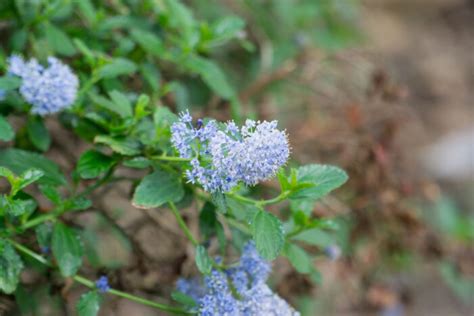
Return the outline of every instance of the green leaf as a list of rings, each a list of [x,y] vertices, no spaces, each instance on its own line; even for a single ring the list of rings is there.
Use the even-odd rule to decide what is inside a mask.
[[[296,245],[290,243],[286,243],[284,251],[285,256],[287,257],[294,268],[300,273],[309,273],[313,271],[314,267],[311,258],[303,249]]]
[[[20,177],[20,181],[18,183],[15,187],[16,191],[20,190],[33,183],[37,181],[44,176],[45,173],[42,170],[38,169],[31,168],[22,173]]]
[[[125,95],[116,90],[112,90],[114,91],[109,92],[109,95],[116,107],[116,112],[123,118],[130,117],[133,115],[132,106],[131,102],[128,99]]]
[[[231,212],[231,213],[237,220],[247,222],[251,222],[252,220],[260,209],[253,204],[243,202],[228,196],[227,197],[227,204],[228,208]]]
[[[150,32],[142,30],[137,29],[133,29],[130,34],[133,39],[140,45],[140,47],[148,53],[159,57],[163,55],[165,51],[165,48],[160,38],[154,34]]]
[[[216,226],[218,225],[218,221],[216,216],[215,207],[212,203],[208,202],[206,202],[203,207],[200,213],[199,218],[199,226],[201,234],[203,235],[205,239],[207,239],[216,234],[217,231]]]
[[[50,249],[51,245],[52,233],[52,225],[49,223],[45,223],[38,225],[35,229],[36,237],[38,244],[42,250]]]
[[[245,24],[244,20],[236,16],[226,16],[216,22],[213,26],[213,37],[211,41],[207,44],[212,47],[225,43],[226,41],[238,36],[239,32],[244,28]]]
[[[5,293],[9,294],[13,293],[16,289],[19,282],[20,274],[23,268],[23,263],[20,257],[10,243],[0,238],[0,290]]]
[[[198,306],[195,300],[191,297],[181,292],[177,291],[173,291],[171,294],[172,299],[181,304],[185,306],[192,307]]]
[[[203,80],[215,93],[223,98],[228,99],[232,98],[235,94],[235,92],[231,85],[228,83],[227,78],[225,74],[217,64],[210,60],[197,56],[189,56],[186,60],[186,64],[188,68],[192,71],[197,73],[201,76]]]
[[[102,78],[115,78],[121,75],[128,75],[134,73],[137,69],[136,65],[132,62],[130,60],[121,58],[117,58],[110,63],[103,66],[99,71],[99,76]]]
[[[38,149],[44,152],[48,150],[50,146],[51,142],[50,134],[44,124],[43,119],[33,116],[29,116],[27,123],[27,130],[28,136],[34,146]]]
[[[223,214],[227,213],[227,196],[220,192],[216,192],[211,194],[211,199],[214,204],[219,212]]]
[[[44,185],[40,185],[39,188],[41,192],[45,197],[56,205],[60,204],[62,199],[60,194],[56,187],[46,184],[42,184]]]
[[[8,76],[0,77],[0,90],[7,91],[16,89],[20,87],[22,82],[22,79],[18,77],[12,76],[6,75]]]
[[[7,141],[9,141],[13,139],[15,135],[15,133],[12,127],[9,123],[4,117],[0,115],[0,140]]]
[[[333,244],[334,244],[334,239],[331,235],[324,231],[320,229],[316,228],[311,228],[313,229],[306,230],[293,237],[292,238],[292,239],[305,242],[311,245],[314,245],[323,248],[327,247]]]
[[[80,1],[76,1],[74,2],[78,7],[79,10],[89,25],[94,25],[96,22],[97,18],[97,14],[93,4],[92,4],[91,0],[82,0]]]
[[[339,187],[347,181],[348,177],[346,173],[341,169],[334,166],[313,164],[300,167],[297,171],[297,180],[298,184],[312,184],[309,186],[305,186],[296,190],[290,195],[290,199],[307,199],[316,200],[326,195],[333,190]]]
[[[154,92],[155,92],[159,91],[160,87],[161,75],[157,67],[152,63],[143,63],[140,68],[142,74],[147,83]]]
[[[66,180],[56,164],[43,156],[35,153],[18,149],[7,149],[5,150],[0,150],[0,165],[8,168],[16,174],[20,174],[31,168],[42,170],[44,172],[44,176],[38,181],[42,184],[61,185],[66,184]]]
[[[46,23],[45,28],[45,33],[47,41],[49,45],[56,53],[67,56],[71,56],[75,54],[76,50],[72,42],[69,38],[66,33],[65,33],[60,29],[50,23]]]
[[[99,293],[95,290],[94,290],[81,295],[76,307],[78,315],[81,316],[95,316],[98,314],[100,307],[100,297]]]
[[[108,171],[115,163],[114,159],[97,151],[93,150],[88,150],[81,155],[79,159],[77,167],[77,171],[80,177],[84,179],[91,179],[96,178],[102,174]]]
[[[151,161],[148,159],[144,157],[134,157],[136,158],[131,158],[133,159],[123,161],[123,165],[130,168],[139,169],[143,169],[147,168],[151,166]]]
[[[83,248],[78,235],[70,228],[59,222],[57,222],[54,227],[52,239],[52,250],[58,264],[60,271],[63,276],[73,276],[79,269],[82,263]]]
[[[123,155],[130,156],[136,155],[140,153],[140,145],[138,142],[128,138],[113,138],[109,136],[103,135],[99,135],[94,138],[94,142],[97,143],[105,144],[112,148],[112,150],[118,153]]]
[[[26,213],[31,213],[36,207],[36,203],[31,199],[24,200],[20,199],[10,200],[7,199],[7,213],[15,217],[20,216]]]
[[[136,207],[146,209],[158,207],[168,202],[177,202],[181,200],[185,194],[180,180],[180,176],[176,173],[160,169],[157,169],[152,173],[144,177],[135,190],[132,201],[132,204]]]
[[[196,264],[200,272],[206,275],[210,273],[212,269],[212,262],[207,252],[206,248],[201,245],[200,245],[196,247],[196,256],[195,258]]]
[[[251,224],[252,234],[258,251],[262,257],[268,260],[272,260],[276,258],[282,249],[284,244],[284,234],[281,221],[275,216],[268,212],[260,210],[256,214]]]

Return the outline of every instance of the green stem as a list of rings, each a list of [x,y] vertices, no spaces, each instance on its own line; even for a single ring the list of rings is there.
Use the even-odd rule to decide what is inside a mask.
[[[190,158],[186,158],[170,156],[161,155],[159,156],[155,156],[149,157],[153,160],[171,161],[176,162],[188,162],[192,160]]]
[[[145,305],[159,309],[168,312],[180,315],[192,315],[181,308],[155,302],[141,297],[117,290],[111,289],[106,292],[113,295],[114,295]],[[36,253],[24,246],[11,239],[7,239],[16,249],[43,264],[49,267],[53,268],[52,264],[49,261],[39,254]],[[81,284],[91,289],[95,289],[96,287],[95,283],[91,280],[79,275],[76,275],[71,278]]]
[[[169,202],[169,205],[171,209],[177,220],[180,227],[183,231],[187,237],[195,247],[199,245],[199,243],[195,238],[188,227],[178,210],[173,202]]]
[[[280,202],[284,200],[288,197],[291,192],[292,191],[283,191],[276,197],[271,199],[265,200],[260,200],[260,201],[250,198],[238,194],[232,193],[228,193],[227,195],[233,198],[243,202],[253,204],[258,207],[262,207],[269,204],[275,204]]]
[[[50,213],[38,216],[33,219],[29,221],[28,221],[22,225],[20,227],[21,230],[26,230],[41,224],[47,221],[55,220],[58,215],[54,210],[50,212]]]

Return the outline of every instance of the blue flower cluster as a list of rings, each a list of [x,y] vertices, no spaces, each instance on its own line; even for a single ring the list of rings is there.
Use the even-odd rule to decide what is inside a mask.
[[[42,116],[58,112],[71,106],[75,100],[79,83],[78,79],[68,66],[63,64],[57,59],[53,57],[48,57],[48,67],[43,67],[34,57],[28,61],[17,55],[12,55],[8,61],[8,73],[19,77],[23,80],[19,90],[24,99],[33,106],[31,112]]]
[[[233,121],[219,125],[215,120],[211,120],[204,124],[202,120],[198,120],[195,127],[188,111],[180,115],[180,120],[171,126],[172,136],[172,143],[179,153],[180,157],[191,159],[191,169],[186,171],[186,176],[191,183],[200,183],[207,192],[227,192],[240,182],[250,185],[254,185],[261,181],[271,178],[288,159],[290,151],[286,133],[277,129],[277,121],[270,122],[249,120],[239,129]]]
[[[271,264],[260,257],[254,245],[251,241],[244,247],[243,252],[238,264],[234,267],[224,271],[213,270],[210,275],[206,277],[203,284],[198,282],[194,279],[188,280],[180,279],[177,284],[177,289],[185,294],[194,298],[198,303],[198,313],[202,316],[215,316],[219,315],[236,316],[254,316],[261,315],[284,316],[299,316],[300,314],[296,311],[285,301],[276,294],[267,286],[266,281],[271,271]]]

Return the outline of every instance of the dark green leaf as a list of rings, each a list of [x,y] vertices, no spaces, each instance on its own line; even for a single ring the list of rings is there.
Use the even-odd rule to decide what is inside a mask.
[[[54,227],[52,239],[52,250],[57,262],[62,275],[65,276],[71,276],[75,274],[81,266],[82,262],[83,248],[78,235],[70,228],[59,222],[57,222]]]
[[[38,225],[35,229],[36,236],[38,244],[43,251],[49,249],[50,249],[51,245],[52,233],[52,225],[49,223],[45,223]]]
[[[0,238],[0,290],[5,293],[9,294],[13,293],[16,289],[19,281],[20,274],[23,268],[23,263],[20,257],[16,252],[10,243]]]
[[[93,150],[88,150],[81,155],[79,159],[77,167],[77,171],[81,178],[86,179],[91,179],[95,178],[108,171],[114,164],[114,159],[97,151]]]
[[[99,293],[95,290],[94,290],[81,295],[76,307],[78,315],[81,316],[95,316],[98,314],[100,307],[100,297]]]
[[[21,174],[19,182],[15,185],[15,191],[14,193],[37,181],[44,176],[45,173],[41,170],[32,168],[27,170],[23,173]]]
[[[212,262],[207,252],[206,248],[205,248],[201,245],[200,245],[196,247],[196,259],[195,257],[196,264],[200,272],[206,275],[210,273],[212,269]]]
[[[268,212],[260,210],[256,213],[251,225],[253,238],[255,241],[256,247],[262,257],[268,260],[272,260],[276,258],[282,249],[284,244],[284,234],[281,222],[277,217]]]
[[[135,207],[147,209],[150,208],[158,207],[168,202],[178,202],[183,198],[184,192],[179,175],[169,171],[158,169],[152,173],[144,177],[135,190],[132,201],[132,203]]]
[[[29,199],[25,200],[20,199],[17,199],[13,200],[7,200],[7,210],[9,214],[15,217],[20,216],[24,214],[30,213],[36,208],[36,204],[33,200]]]
[[[67,56],[71,56],[75,54],[76,50],[72,42],[69,38],[66,33],[65,33],[60,29],[50,23],[46,23],[45,28],[45,34],[49,45],[56,53]]]
[[[207,239],[216,234],[216,227],[218,223],[217,219],[214,205],[212,203],[206,202],[203,207],[200,213],[199,218],[199,226],[201,234]]]
[[[60,204],[60,203],[62,199],[60,194],[58,190],[54,186],[45,184],[44,185],[40,185],[40,190],[44,196],[56,205]]]
[[[133,159],[123,161],[123,165],[130,168],[140,169],[144,169],[150,167],[151,165],[151,161],[144,157],[134,157],[136,158],[131,158]]]
[[[4,117],[0,115],[0,140],[5,141],[9,141],[13,139],[15,135],[15,133],[12,127],[9,123]]]
[[[39,169],[44,172],[44,176],[39,181],[39,183],[44,184],[61,185],[66,184],[66,180],[59,170],[58,166],[55,163],[41,155],[34,153],[18,149],[8,149],[4,150],[0,150],[0,165],[8,168],[17,174],[20,174],[31,168]]]
[[[48,131],[42,119],[38,117],[30,116],[29,115],[27,123],[27,130],[28,136],[34,146],[38,149],[44,152],[48,150],[51,143],[51,139]]]

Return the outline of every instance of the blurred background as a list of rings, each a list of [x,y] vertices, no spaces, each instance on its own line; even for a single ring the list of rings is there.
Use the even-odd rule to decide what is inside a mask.
[[[205,53],[217,61],[238,93],[239,107],[244,116],[270,120],[277,119],[288,132],[294,161],[304,163],[317,162],[337,165],[349,172],[350,180],[347,184],[312,210],[314,214],[334,218],[339,224],[340,230],[332,234],[321,230],[314,248],[327,250],[315,263],[321,275],[319,280],[295,273],[285,258],[275,261],[272,283],[277,292],[305,315],[344,316],[368,315],[393,316],[474,316],[474,0],[469,0],[210,0],[205,1],[183,1],[197,19],[214,21],[223,16],[237,15],[247,23],[234,42]],[[84,212],[78,220],[86,229],[84,236],[89,246],[87,256],[90,266],[104,270],[114,285],[151,295],[169,296],[179,275],[193,275],[193,256],[169,211],[146,212],[133,208],[128,201],[132,187],[124,184],[101,193],[93,203],[102,212],[100,217]],[[196,116],[211,116],[224,120],[229,119],[235,105],[216,96],[197,77],[180,74],[171,94],[163,102],[178,112],[189,107]],[[50,154],[67,166],[63,152],[76,157],[85,149],[82,144],[69,139],[70,134],[52,120],[47,123],[62,133],[52,133],[57,147]],[[108,296],[100,315],[157,315],[157,311]],[[124,15],[141,1],[110,1],[103,3]],[[37,315],[53,315],[59,306],[37,306]],[[160,67],[162,82],[175,76],[173,68]],[[198,215],[190,209],[186,218],[195,230],[198,225]],[[48,291],[39,289],[35,295],[42,297]]]

